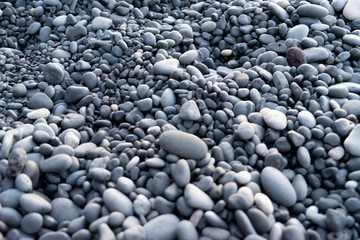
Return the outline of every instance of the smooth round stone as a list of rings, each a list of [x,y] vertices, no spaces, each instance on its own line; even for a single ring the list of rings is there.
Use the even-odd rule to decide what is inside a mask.
[[[287,79],[285,75],[281,72],[280,71],[276,71],[273,75],[273,80],[275,87],[279,90],[286,88],[289,88],[289,84]]]
[[[298,67],[303,64],[306,63],[306,57],[304,51],[300,48],[296,47],[292,47],[288,49],[286,53],[286,58],[289,65],[292,66]]]
[[[201,30],[205,32],[211,32],[215,30],[216,28],[216,23],[212,21],[208,21],[204,22],[201,26]]]
[[[27,192],[31,192],[33,188],[32,187],[32,182],[29,176],[23,173],[17,176],[15,180],[15,187],[19,190],[26,193]]]
[[[235,179],[238,184],[245,185],[251,181],[251,174],[247,171],[241,171],[237,173],[236,172]]]
[[[348,96],[349,92],[348,88],[346,86],[339,84],[335,84],[337,85],[333,85],[328,88],[329,92],[328,95],[329,97],[340,98],[346,98]]]
[[[10,227],[15,227],[19,226],[21,222],[22,216],[18,211],[12,208],[6,207],[2,207],[1,211],[0,212],[0,220],[4,223]]]
[[[164,214],[159,216],[152,219],[144,225],[144,227],[146,234],[146,238],[148,239],[167,240],[171,240],[176,239],[176,232],[180,221],[178,217],[172,214]]]
[[[268,6],[268,7],[272,14],[273,14],[283,21],[289,18],[289,15],[284,8],[283,8],[277,4],[273,2],[270,2]]]
[[[233,111],[235,115],[235,117],[240,116],[238,115],[243,115],[247,116],[251,113],[255,111],[255,104],[251,101],[240,101],[236,103],[233,109]]]
[[[274,212],[274,208],[272,203],[269,197],[266,195],[262,193],[256,193],[254,197],[254,201],[257,207],[261,210],[266,214],[269,215],[273,213]]]
[[[25,193],[27,194],[23,194],[20,198],[20,205],[25,211],[29,213],[34,212],[40,213],[42,214],[50,212],[52,208],[51,204],[49,202],[39,195],[32,193]]]
[[[202,231],[202,235],[208,240],[210,239],[225,240],[229,239],[230,235],[230,232],[227,230],[223,228],[215,227],[205,227]]]
[[[53,51],[51,56],[53,57],[51,58],[55,58],[59,59],[64,58],[69,58],[71,57],[71,53],[67,51],[65,51],[61,49],[57,49]]]
[[[329,209],[328,209],[326,213],[326,222],[327,228],[331,230],[331,231],[338,232],[344,229],[345,226],[347,221],[346,220],[346,215],[341,210]]]
[[[54,104],[50,98],[44,93],[40,92],[35,94],[29,99],[28,106],[29,108],[34,109],[45,108],[49,110],[51,110]]]
[[[59,27],[65,25],[67,17],[67,15],[63,15],[56,17],[55,19],[54,17],[53,24],[55,27]]]
[[[342,109],[347,110],[345,111],[349,114],[353,114],[358,117],[359,115],[360,117],[360,100],[350,100],[346,102],[342,105]]]
[[[27,158],[26,151],[22,148],[13,149],[8,158],[8,164],[7,175],[11,177],[15,177],[21,173],[26,163]],[[5,141],[6,140],[3,140],[2,147],[6,144]],[[3,153],[3,148],[1,150]]]
[[[311,159],[309,151],[308,152],[307,148],[301,146],[301,147],[298,148],[297,153],[297,160],[300,165],[306,169],[310,167],[311,163]]]
[[[138,194],[136,198],[133,203],[134,212],[138,214],[138,215],[142,215],[145,216],[150,212],[151,206],[149,199],[142,194]]]
[[[41,24],[38,22],[34,22],[28,27],[27,32],[28,34],[33,35],[37,33],[41,27]]]
[[[44,43],[45,43],[50,39],[50,35],[52,32],[51,28],[49,26],[45,26],[41,28],[40,29],[39,36],[39,40]]]
[[[185,102],[181,107],[179,113],[179,117],[184,120],[195,121],[199,120],[201,117],[201,115],[198,107],[195,101],[193,100],[192,100]]]
[[[237,136],[241,139],[243,140],[247,140],[252,138],[255,134],[255,130],[251,123],[245,122],[241,122],[236,131]]]
[[[308,189],[307,186],[307,184],[304,178],[301,174],[297,174],[293,179],[292,184],[295,190],[298,202],[299,201],[303,200],[306,198]]]
[[[74,104],[81,100],[84,97],[90,94],[90,92],[88,88],[87,87],[79,86],[69,86],[66,90],[65,98],[64,99],[67,104]]]
[[[269,231],[271,227],[271,223],[265,213],[260,210],[256,208],[252,208],[247,211],[247,214],[249,218],[257,233],[261,234]]]
[[[349,1],[347,0],[333,0],[331,3],[331,5],[334,9],[336,11],[342,11],[347,3]]]
[[[175,71],[178,68],[179,64],[179,60],[175,59],[166,59],[155,63],[154,66],[154,73],[156,74],[165,75],[169,75]]]
[[[304,63],[297,67],[297,72],[298,74],[302,74],[306,80],[307,79],[309,78],[309,77],[318,75],[318,71],[317,68],[316,68],[310,64]]]
[[[248,187],[241,187],[237,192],[237,193],[230,195],[228,199],[229,207],[231,207],[233,209],[237,209],[246,210],[251,207],[254,203],[254,198],[252,190]]]
[[[309,32],[309,27],[307,25],[303,24],[300,24],[295,26],[290,29],[289,30],[286,36],[286,39],[290,39],[291,38],[296,39],[300,41],[304,38],[308,36]]]
[[[47,82],[52,85],[56,85],[61,83],[64,77],[64,71],[60,64],[56,63],[50,63],[46,64],[43,70],[43,74],[45,78],[46,82]]]
[[[40,240],[71,240],[71,239],[68,234],[64,233],[66,232],[56,231],[49,231],[42,235],[41,236],[39,239]]]
[[[347,152],[354,156],[360,156],[360,149],[358,146],[360,139],[360,125],[356,125],[350,133],[348,137],[345,139],[344,143],[344,147]]]
[[[322,61],[326,60],[330,55],[330,53],[327,49],[320,47],[311,47],[313,48],[308,48],[304,50],[304,53],[306,57],[306,61],[309,63],[315,62]]]
[[[349,20],[352,21],[356,19],[360,18],[360,2],[356,0],[349,0],[346,4],[344,8],[342,14],[343,12],[344,17]]]
[[[305,4],[298,7],[296,12],[301,16],[304,17],[319,18],[327,16],[329,13],[329,11],[324,7],[314,4]]]
[[[287,119],[284,113],[283,113],[279,111],[267,108],[263,108],[260,112],[262,114],[264,122],[270,127],[276,130],[282,130],[286,128],[287,124]]]
[[[168,106],[172,106],[176,104],[176,97],[174,91],[170,88],[166,88],[163,93],[162,93],[160,102],[162,107],[164,108]]]
[[[67,30],[66,35],[70,41],[75,41],[87,35],[88,32],[86,27],[85,27],[81,25],[76,24],[74,27],[70,27],[68,31]],[[70,52],[75,53],[76,51],[77,50],[73,51],[70,50]]]
[[[156,44],[156,38],[154,34],[150,32],[147,32],[143,34],[144,43],[147,45],[154,47]]]
[[[24,193],[15,188],[11,188],[3,191],[0,193],[0,202],[2,207],[5,207],[14,208],[18,207],[20,198]]]
[[[61,123],[61,127],[64,129],[67,129],[72,128],[76,129],[85,125],[85,118],[83,115],[75,113],[68,113],[64,118]]]
[[[53,200],[52,200],[51,204],[52,208],[50,214],[50,215],[60,223],[64,221],[71,221],[78,217],[79,217],[81,209],[72,201],[69,199],[60,197]]]
[[[116,189],[112,188],[109,188],[104,191],[103,195],[103,199],[106,207],[111,211],[117,211],[122,213],[126,216],[133,215],[133,205],[130,199],[125,195],[121,192]]]
[[[282,236],[281,240],[305,240],[305,237],[302,231],[298,226],[294,225],[288,225],[283,229]]]
[[[360,46],[360,36],[353,34],[348,34],[344,35],[342,39],[344,43],[354,46]]]
[[[43,225],[43,218],[41,214],[37,213],[29,213],[24,216],[21,221],[21,230],[28,234],[34,234],[39,231],[42,227]]]
[[[119,177],[116,183],[116,188],[122,192],[126,194],[128,194],[135,190],[136,188],[136,186],[132,180],[126,177]]]
[[[186,185],[184,192],[184,196],[188,205],[193,208],[200,209],[208,211],[213,209],[212,208],[214,207],[214,203],[212,199],[205,193],[200,189],[193,184],[190,183]]]
[[[50,115],[50,111],[48,109],[44,108],[39,108],[41,109],[34,110],[28,113],[27,114],[27,118],[31,119],[32,120],[36,120],[40,118],[44,118],[45,119]]]
[[[153,102],[151,98],[144,98],[146,99],[142,99],[137,102],[137,106],[140,111],[145,112],[151,110],[153,105]]]
[[[191,221],[186,220],[182,220],[178,225],[177,229],[176,231],[178,240],[197,240],[198,238],[198,234],[196,229],[194,225]]]
[[[316,123],[316,120],[314,116],[309,111],[304,110],[300,112],[299,112],[298,116],[298,120],[300,124],[309,128],[311,128],[315,127]]]
[[[296,198],[296,193],[293,187],[289,181],[283,173],[277,169],[273,167],[265,167],[261,173],[261,183],[265,191],[269,197],[277,203],[284,206],[289,207],[295,204],[297,199]]]
[[[198,51],[196,50],[189,50],[187,51],[180,56],[179,60],[181,64],[186,65],[190,64],[195,61],[198,57]]]
[[[39,163],[39,167],[42,172],[46,172],[46,173],[50,172],[59,173],[68,169],[72,166],[73,161],[71,157],[69,155],[65,154],[59,154],[54,156],[53,156]]]
[[[199,138],[195,135],[179,131],[170,130],[162,133],[159,139],[160,146],[166,151],[184,158],[196,159],[196,160],[204,158],[206,156],[208,149],[206,144]]]
[[[190,181],[191,177],[191,174],[189,165],[186,160],[182,159],[181,159],[176,163],[174,171],[172,175],[175,182],[179,187],[183,187],[187,185]]]
[[[15,84],[12,88],[11,90],[14,96],[17,97],[22,97],[26,96],[27,92],[27,89],[25,85],[20,83],[19,84]]]
[[[96,31],[99,30],[104,30],[110,28],[113,22],[112,21],[110,18],[107,18],[99,16],[97,17],[95,17],[92,22],[91,25],[92,30]]]

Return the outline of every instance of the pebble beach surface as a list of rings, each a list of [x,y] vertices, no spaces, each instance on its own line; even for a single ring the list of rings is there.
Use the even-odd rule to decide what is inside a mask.
[[[360,0],[111,0],[12,0],[0,2],[0,239],[81,240],[91,239],[110,240],[264,240],[347,240],[360,239]]]

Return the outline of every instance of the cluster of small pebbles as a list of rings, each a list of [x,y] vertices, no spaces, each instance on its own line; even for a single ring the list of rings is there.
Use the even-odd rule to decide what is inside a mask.
[[[264,240],[347,240],[360,239],[360,0],[49,0],[7,0],[0,3],[0,239],[81,240],[91,239],[110,240]]]

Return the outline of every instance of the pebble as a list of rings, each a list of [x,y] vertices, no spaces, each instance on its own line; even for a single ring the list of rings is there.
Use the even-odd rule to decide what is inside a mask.
[[[51,204],[49,202],[39,195],[32,193],[26,193],[21,196],[19,200],[20,205],[27,213],[36,212],[42,214],[50,212],[52,208]]]
[[[201,117],[201,115],[198,107],[195,101],[191,100],[186,102],[181,106],[179,113],[179,117],[184,120],[192,121],[196,121],[200,119]]]
[[[28,107],[32,109],[38,109],[45,108],[49,110],[51,110],[54,105],[53,101],[44,93],[40,92],[38,93],[37,93],[30,98],[28,103]]]
[[[103,30],[107,29],[111,27],[113,22],[112,21],[110,18],[108,18],[97,16],[99,17],[95,17],[92,22],[91,25],[92,30],[96,31],[99,30]]]
[[[8,158],[8,164],[7,175],[11,177],[15,177],[19,175],[21,173],[25,166],[27,158],[25,150],[21,148],[15,148],[10,154]],[[10,152],[10,150],[5,152],[3,155],[5,158],[8,154],[7,152]],[[1,151],[3,154],[3,149],[4,150],[2,147]]]
[[[149,239],[167,240],[176,239],[177,233],[177,229],[180,222],[179,218],[172,214],[164,214],[159,216],[152,219],[144,225],[144,229],[146,233],[146,238]]]
[[[354,0],[348,0],[342,12],[345,18],[351,21],[355,20],[359,18],[360,18],[359,9],[360,11],[360,3],[358,1]]]
[[[320,47],[311,47],[313,48],[308,48],[303,51],[306,57],[306,61],[307,63],[311,63],[315,62],[324,61],[330,56],[330,52],[324,48]]]
[[[251,123],[246,122],[242,122],[238,127],[236,132],[238,137],[243,140],[247,140],[252,138],[255,134],[255,130]]]
[[[27,118],[31,119],[32,120],[36,120],[42,118],[46,119],[50,115],[50,111],[48,109],[44,108],[39,108],[41,109],[34,110],[28,113],[27,114]]]
[[[356,116],[360,116],[360,109],[359,111],[360,104],[360,100],[350,100],[346,102],[342,105],[342,109],[347,110],[345,111],[349,114],[354,114]]]
[[[175,59],[167,59],[155,63],[154,66],[154,73],[156,74],[165,75],[169,75],[175,71],[178,68],[179,64],[179,60]]]
[[[360,36],[353,34],[348,34],[344,35],[342,39],[344,43],[354,46],[360,46]]]
[[[113,188],[109,188],[104,191],[103,196],[104,203],[108,210],[113,211],[117,211],[122,213],[126,216],[133,215],[133,205],[129,198],[125,195],[119,191]]]
[[[294,205],[296,202],[296,193],[293,187],[289,181],[282,172],[277,169],[273,167],[265,167],[261,173],[261,183],[265,191],[270,198],[279,204],[288,207]]]
[[[269,10],[275,15],[283,21],[289,18],[289,15],[284,8],[283,8],[274,2],[270,2],[268,6]]]
[[[297,115],[300,124],[309,128],[314,128],[316,125],[316,120],[314,116],[308,111],[304,110],[304,111],[299,112],[298,117]]]
[[[179,61],[181,64],[186,65],[190,64],[195,61],[198,57],[198,52],[195,50],[189,50],[187,51],[180,56]]]
[[[290,38],[299,40],[300,42],[303,38],[308,37],[309,31],[309,27],[307,25],[303,24],[300,24],[293,27],[287,32],[286,39],[290,39]]]
[[[177,238],[180,240],[197,240],[198,238],[198,234],[196,229],[192,222],[191,222],[187,220],[182,220],[178,225],[176,232],[177,234]]]
[[[43,217],[41,214],[37,213],[29,213],[24,216],[21,221],[21,230],[28,234],[34,234],[36,233],[42,228],[43,224]]]
[[[199,138],[195,135],[179,131],[174,131],[170,130],[172,131],[167,131],[161,134],[159,140],[160,145],[163,149],[169,153],[175,154],[180,157],[194,159],[198,160],[203,158],[206,156],[208,149],[205,143]]]
[[[344,143],[344,147],[347,152],[354,156],[360,156],[360,150],[358,147],[357,149],[357,144],[360,138],[360,125],[356,125],[352,130],[349,135],[345,140]]]
[[[329,12],[325,7],[314,4],[305,4],[298,7],[296,12],[301,16],[304,17],[317,18],[321,18],[326,16],[330,13]]]
[[[205,210],[210,210],[214,207],[214,203],[212,199],[205,193],[200,189],[194,185],[190,183],[185,186],[184,195],[185,198],[187,203],[190,207]]]
[[[45,78],[45,79],[49,84],[56,85],[61,83],[64,77],[64,71],[59,63],[49,63],[47,64],[46,64],[43,70],[43,74]]]
[[[175,166],[173,174],[173,178],[176,184],[180,187],[184,187],[190,182],[191,176],[190,168],[188,164],[185,159],[179,159],[181,160],[177,161]]]
[[[263,108],[260,112],[262,115],[264,121],[267,125],[275,130],[282,130],[286,128],[287,124],[287,120],[285,114],[279,111],[267,108]]]
[[[303,64],[306,63],[306,58],[305,54],[303,50],[297,47],[292,47],[288,49],[286,53],[286,58],[289,65],[292,66],[298,67]]]
[[[264,194],[259,192],[254,195],[254,201],[257,207],[261,210],[266,214],[269,215],[273,213],[274,212],[274,208],[272,203],[270,199],[267,195]]]
[[[42,172],[50,173],[49,172],[59,173],[68,169],[72,166],[73,161],[71,157],[69,155],[65,154],[59,154],[54,156],[53,156],[39,163],[39,167]]]
[[[80,216],[79,215],[81,210],[74,202],[67,198],[59,197],[51,201],[51,209],[50,216],[51,216],[59,223],[61,223],[65,221],[71,221],[75,219]]]

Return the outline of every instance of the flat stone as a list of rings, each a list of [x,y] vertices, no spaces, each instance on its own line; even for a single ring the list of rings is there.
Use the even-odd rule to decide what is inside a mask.
[[[116,189],[112,188],[109,188],[104,191],[103,196],[104,203],[107,208],[111,211],[117,211],[122,213],[126,216],[133,215],[133,205],[129,198],[121,192]]]
[[[274,72],[273,76],[273,80],[275,87],[279,90],[286,88],[289,88],[289,84],[287,79],[285,75],[281,72],[279,71],[275,71],[277,72]]]
[[[184,194],[186,201],[190,207],[198,209],[206,210],[210,210],[214,207],[214,203],[212,199],[205,193],[200,189],[194,185],[190,183],[186,185],[184,192]]]
[[[260,112],[262,114],[264,122],[270,127],[276,130],[282,130],[286,128],[287,124],[287,120],[286,116],[282,112],[275,110],[267,108],[263,108]]]
[[[348,34],[344,35],[342,39],[344,43],[354,46],[360,46],[360,36],[353,34]],[[360,7],[360,4],[359,5]]]
[[[175,59],[166,59],[155,63],[154,66],[154,73],[156,74],[165,75],[169,75],[177,69],[179,65],[179,60]]]
[[[304,50],[304,53],[306,57],[306,61],[309,63],[315,62],[322,61],[326,60],[330,55],[330,52],[324,48],[320,47],[311,47],[313,48],[308,48]]]
[[[61,127],[64,129],[67,129],[72,128],[76,129],[85,125],[85,118],[83,115],[75,113],[70,113],[66,115],[65,116],[61,123]]]
[[[298,7],[296,12],[301,16],[304,17],[319,18],[327,16],[329,13],[329,11],[324,7],[314,4],[305,4]]]
[[[344,8],[342,14],[343,12],[344,17],[349,20],[352,21],[356,19],[360,18],[360,2],[356,0],[349,0],[346,4]]]
[[[45,118],[45,119],[50,115],[50,111],[48,109],[44,108],[39,108],[41,109],[34,110],[26,114],[27,118],[32,119],[30,120],[35,120],[41,118]]]
[[[166,240],[171,240],[176,239],[176,232],[178,225],[180,221],[178,217],[172,214],[164,214],[159,216],[152,219],[144,225],[144,228],[146,233],[146,237],[147,239]]]
[[[87,87],[79,86],[69,86],[66,90],[65,98],[64,99],[67,104],[72,104],[76,103],[82,99],[84,97],[90,94],[90,92],[88,88]]]
[[[57,49],[53,51],[51,56],[53,57],[51,58],[55,58],[59,59],[64,58],[69,58],[71,57],[71,53],[67,51],[61,49]]]
[[[52,101],[49,97],[49,96],[44,93],[40,92],[35,94],[29,99],[28,106],[29,108],[34,109],[45,108],[49,110],[51,110],[53,106],[54,105]]]
[[[162,133],[159,139],[160,146],[169,153],[175,154],[181,157],[185,158],[196,159],[196,160],[204,158],[206,156],[208,149],[206,144],[199,138],[195,135],[179,131],[169,130],[171,131],[166,131]]]
[[[41,27],[41,24],[38,22],[34,22],[28,27],[27,32],[28,34],[33,35],[37,33]]]
[[[358,123],[352,130],[347,138],[345,139],[344,144],[345,150],[349,153],[354,156],[360,156],[360,149],[358,146],[358,145],[360,141],[360,126]]]
[[[265,167],[261,173],[261,183],[265,191],[269,197],[277,203],[284,206],[288,207],[293,206],[296,202],[296,193],[293,187],[289,181],[283,173],[277,169],[273,167]]]
[[[176,104],[176,97],[173,90],[170,88],[166,88],[163,93],[162,92],[160,103],[161,101],[161,106],[164,108],[168,106],[172,106]]]
[[[1,192],[0,195],[0,202],[2,206],[2,207],[17,208],[19,204],[20,198],[24,193],[15,188],[11,188]]]
[[[328,94],[329,97],[340,98],[346,98],[348,96],[349,92],[348,88],[344,85],[340,84],[335,84],[337,85],[333,85],[328,88],[329,93]]]

